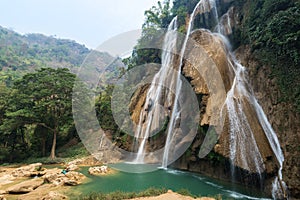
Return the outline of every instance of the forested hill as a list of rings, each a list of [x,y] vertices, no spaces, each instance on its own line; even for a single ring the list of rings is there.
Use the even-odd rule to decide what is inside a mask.
[[[22,35],[13,31],[0,26],[0,82],[4,82],[8,85],[11,85],[12,81],[27,72],[31,72],[38,68],[47,67],[55,68],[62,67],[68,68],[74,72],[81,64],[90,51],[90,50],[83,45],[79,44],[72,40],[64,39],[60,39],[50,36],[50,37],[40,34],[30,34]]]

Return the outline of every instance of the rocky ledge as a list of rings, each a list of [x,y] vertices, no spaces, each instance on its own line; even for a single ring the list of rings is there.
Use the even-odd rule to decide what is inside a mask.
[[[64,170],[57,168],[47,169],[43,167],[41,163],[35,163],[29,165],[23,166],[16,168],[0,168],[0,199],[5,200],[13,195],[18,199],[42,199],[46,200],[53,199],[67,199],[68,197],[64,195],[59,193],[58,191],[62,191],[64,186],[74,186],[82,183],[86,178],[83,174],[72,170],[79,169],[76,165],[71,163]]]

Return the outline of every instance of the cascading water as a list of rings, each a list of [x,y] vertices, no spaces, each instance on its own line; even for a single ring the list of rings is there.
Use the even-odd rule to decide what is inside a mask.
[[[164,99],[170,102],[167,102],[168,106],[172,105],[172,111],[169,122],[167,131],[167,135],[162,162],[162,168],[168,167],[169,156],[176,125],[180,119],[181,112],[178,100],[182,89],[181,70],[183,63],[183,59],[189,37],[193,28],[194,19],[197,14],[203,14],[208,21],[208,13],[212,13],[214,19],[217,24],[215,28],[215,33],[210,33],[222,40],[227,53],[227,61],[234,75],[232,83],[227,93],[227,97],[224,103],[224,109],[226,108],[229,124],[229,146],[230,150],[229,155],[232,165],[231,173],[234,180],[235,174],[235,166],[238,166],[248,171],[258,174],[261,179],[261,175],[265,170],[264,161],[259,148],[255,135],[255,131],[251,126],[251,120],[244,110],[251,109],[255,115],[279,164],[278,176],[274,179],[272,193],[273,197],[281,195],[285,196],[286,186],[282,179],[282,174],[281,172],[284,159],[282,151],[277,137],[260,105],[254,95],[251,87],[246,78],[246,69],[236,60],[234,55],[229,51],[230,47],[225,35],[232,33],[230,17],[228,13],[221,17],[220,23],[218,19],[217,5],[215,0],[201,0],[195,7],[190,17],[185,38],[180,53],[180,61],[178,66],[172,67],[173,57],[170,52],[176,47],[176,35],[173,30],[177,30],[177,18],[175,17],[170,24],[164,40],[164,50],[162,54],[162,68],[155,76],[147,94],[145,105],[140,114],[139,123],[136,133],[136,138],[142,138],[138,151],[136,162],[140,163],[144,163],[145,146],[146,140],[149,136],[150,132],[159,127],[159,122],[164,108],[155,106],[162,97],[163,85],[169,75],[169,69],[175,68],[178,72],[172,75],[172,88],[175,88],[175,97],[174,101],[169,100],[170,95],[168,93]],[[231,8],[228,12],[233,12]]]
[[[182,45],[179,58],[180,60],[177,70],[178,70],[177,74],[175,92],[175,99],[173,105],[171,116],[169,124],[167,133],[167,137],[164,149],[163,159],[162,164],[162,168],[167,168],[169,159],[169,155],[172,138],[174,137],[175,127],[175,123],[179,123],[180,119],[181,113],[179,106],[179,100],[178,100],[180,95],[182,86],[181,75],[181,68],[183,64],[184,56],[184,54],[186,50],[188,40],[190,35],[193,28],[193,24],[196,14],[208,12],[209,10],[213,8],[215,17],[217,20],[217,13],[215,0],[211,0],[207,1],[206,0],[202,0],[198,2],[198,3],[195,7],[190,17],[188,25],[187,32]]]
[[[232,88],[228,91],[227,96],[225,103],[227,107],[228,116],[230,125],[230,159],[232,163],[232,177],[234,177],[234,165],[240,162],[239,166],[244,166],[247,170],[251,171],[250,165],[254,165],[254,167],[259,175],[263,172],[264,168],[263,160],[255,140],[253,131],[250,124],[248,119],[244,111],[244,103],[245,99],[249,102],[253,97],[250,93],[246,84],[246,82],[244,73],[246,69],[235,60],[232,66],[235,73],[235,77],[232,86]]]
[[[243,166],[255,165],[254,166],[261,179],[261,174],[265,169],[264,163],[255,139],[254,134],[246,115],[245,114],[245,103],[243,103],[245,99],[250,102],[255,112],[259,122],[275,156],[279,164],[279,168],[278,175],[273,182],[272,195],[274,199],[279,196],[286,198],[286,185],[282,179],[282,168],[284,157],[277,136],[269,122],[264,112],[253,93],[252,88],[246,80],[245,68],[236,60],[234,56],[230,52],[229,56],[233,62],[232,66],[235,76],[232,88],[228,91],[225,103],[227,109],[230,126],[230,159],[232,163],[232,177],[234,178],[234,165],[239,157]],[[232,32],[230,19],[228,13],[232,12],[232,8],[221,18],[221,22],[217,25],[217,29],[223,40],[227,38],[224,35]],[[223,44],[229,44],[225,40]],[[236,155],[238,151],[240,155]],[[249,158],[245,157],[246,154]]]
[[[258,104],[257,99],[253,96],[253,100],[258,118],[261,124],[268,139],[270,145],[276,157],[279,164],[278,176],[275,179],[272,184],[272,195],[274,199],[279,196],[286,198],[287,197],[286,190],[287,192],[287,187],[285,183],[282,179],[282,170],[284,159],[283,153],[280,147],[280,144],[276,134],[273,129],[260,105]]]
[[[172,64],[173,58],[172,51],[176,46],[176,40],[177,36],[176,32],[177,26],[177,16],[171,22],[169,26],[164,40],[164,44],[163,48],[164,50],[162,56],[162,66],[160,70],[154,77],[150,87],[147,93],[146,101],[143,109],[140,114],[139,120],[139,124],[135,136],[137,138],[141,138],[141,142],[138,148],[137,156],[134,162],[137,163],[144,163],[145,151],[145,145],[148,137],[150,136],[151,132],[157,130],[160,126],[160,122],[164,113],[164,107],[160,106],[159,102],[162,96],[163,89],[166,81],[169,81],[169,77],[174,75],[170,75],[170,73],[174,73],[170,69]]]

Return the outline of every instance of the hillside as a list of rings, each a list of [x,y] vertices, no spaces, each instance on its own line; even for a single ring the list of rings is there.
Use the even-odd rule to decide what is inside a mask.
[[[40,34],[30,34],[22,35],[13,31],[0,26],[0,81],[4,82],[8,85],[11,85],[11,81],[27,72],[31,72],[38,68],[45,67],[57,68],[62,67],[68,68],[75,73],[77,69],[80,66],[84,59],[91,51],[83,45],[79,44],[74,41],[66,39],[58,39],[51,36],[50,37]]]

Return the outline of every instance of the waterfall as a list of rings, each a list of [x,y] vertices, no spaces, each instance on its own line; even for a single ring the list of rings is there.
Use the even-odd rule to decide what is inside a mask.
[[[278,138],[259,103],[253,93],[251,85],[246,80],[245,68],[239,63],[231,53],[229,53],[229,58],[232,62],[231,66],[233,69],[235,76],[231,89],[228,91],[225,103],[227,109],[230,126],[230,159],[232,163],[231,168],[232,176],[234,180],[234,165],[238,162],[237,159],[241,160],[243,166],[246,166],[248,170],[250,169],[248,166],[253,164],[261,179],[261,174],[265,169],[264,163],[255,139],[253,130],[252,129],[245,113],[245,100],[251,103],[259,122],[260,126],[261,126],[275,156],[279,165],[278,175],[273,182],[272,187],[272,195],[274,199],[279,196],[286,197],[286,192],[287,188],[285,183],[282,179],[282,169],[284,158]],[[231,23],[229,13],[233,11],[232,7],[227,13],[223,15],[215,30],[217,30],[224,42],[224,44],[229,44],[226,38],[225,34],[232,34]],[[246,154],[249,158],[245,157]]]
[[[193,24],[196,14],[208,12],[212,9],[213,9],[214,15],[216,19],[218,19],[215,0],[202,0],[198,2],[198,3],[195,7],[190,17],[187,29],[187,33],[186,33],[180,53],[180,61],[177,70],[178,70],[177,74],[175,94],[175,99],[173,105],[171,116],[168,128],[167,134],[167,138],[165,144],[162,164],[162,168],[167,168],[168,165],[170,148],[176,127],[174,125],[180,123],[181,117],[181,112],[179,106],[179,100],[178,100],[180,96],[182,86],[181,75],[181,68],[183,64],[184,53],[185,53],[189,37],[193,28]]]
[[[263,110],[256,100],[256,98],[253,99],[253,100],[256,110],[257,115],[259,120],[268,139],[270,145],[276,157],[279,164],[278,176],[274,179],[272,186],[272,196],[275,200],[277,196],[281,196],[286,197],[286,195],[287,187],[285,183],[282,179],[282,170],[284,159],[283,153],[280,147],[280,144],[276,134],[273,129],[266,116]]]
[[[242,164],[247,170],[251,171],[249,166],[254,164],[256,170],[255,172],[259,174],[260,178],[265,169],[262,157],[258,147],[254,136],[254,132],[251,127],[249,120],[245,114],[245,100],[251,103],[251,105],[255,111],[257,117],[272,150],[279,164],[279,168],[278,175],[273,182],[272,195],[275,200],[277,196],[286,196],[285,192],[287,191],[286,185],[282,180],[282,167],[284,158],[279,141],[264,112],[253,93],[252,89],[245,77],[245,69],[231,54],[233,61],[233,67],[235,74],[234,83],[233,81],[232,88],[228,91],[225,103],[227,107],[228,116],[230,125],[230,147],[231,173],[234,180],[234,165],[238,162],[242,162]],[[240,158],[240,161],[236,160]]]
[[[174,62],[174,57],[171,52],[176,48],[176,44],[177,36],[176,32],[177,28],[177,16],[171,21],[164,39],[162,57],[162,66],[158,73],[155,75],[147,93],[146,100],[139,117],[139,122],[135,135],[139,140],[139,144],[137,156],[135,160],[136,163],[144,163],[147,138],[160,127],[160,122],[167,112],[166,108],[172,107],[167,132],[161,167],[166,168],[172,155],[173,145],[174,138],[178,127],[176,126],[181,120],[181,109],[179,103],[179,99],[182,91],[182,82],[181,77],[184,55],[186,51],[188,41],[192,31],[195,18],[197,14],[202,14],[208,20],[208,13],[212,14],[216,24],[213,35],[221,39],[226,50],[228,67],[233,71],[233,77],[231,87],[229,86],[223,108],[227,113],[229,125],[229,158],[231,162],[231,171],[233,179],[235,179],[235,168],[237,166],[252,173],[258,174],[260,178],[265,169],[263,156],[260,150],[256,131],[251,120],[254,116],[269,144],[271,149],[277,160],[279,165],[278,175],[273,182],[273,187],[272,191],[273,197],[280,195],[285,195],[286,186],[282,179],[282,169],[284,158],[277,136],[270,124],[263,110],[259,104],[250,85],[247,80],[246,68],[240,64],[230,50],[230,45],[225,34],[232,34],[232,23],[229,16],[234,12],[232,8],[226,14],[222,16],[220,22],[218,16],[216,0],[200,0],[190,16],[186,34],[181,47],[179,62],[178,66],[173,66]],[[173,95],[162,87],[168,85],[175,89],[174,100],[172,100]],[[170,69],[177,69],[176,73],[171,71]],[[165,83],[171,80],[171,85]],[[162,98],[165,102],[161,103]]]
[[[230,125],[230,159],[232,163],[231,167],[232,176],[234,179],[234,165],[239,162],[241,166],[250,171],[251,171],[251,167],[248,166],[253,165],[259,175],[264,171],[263,159],[261,155],[255,139],[254,134],[249,121],[245,113],[245,99],[249,102],[254,98],[248,89],[249,87],[245,78],[245,68],[241,65],[235,60],[234,60],[231,66],[232,66],[235,74],[235,77],[231,89],[228,91],[227,96],[225,103],[227,107],[228,116]]]
[[[164,39],[164,43],[163,48],[164,50],[162,54],[162,65],[158,73],[154,77],[149,89],[147,93],[146,101],[143,109],[140,114],[139,122],[135,136],[136,138],[140,138],[141,142],[138,148],[137,156],[134,162],[137,163],[144,163],[145,153],[145,147],[147,139],[150,136],[151,132],[157,130],[160,126],[160,122],[164,113],[164,109],[159,103],[160,99],[162,98],[163,86],[168,84],[164,83],[169,80],[170,76],[170,69],[172,64],[173,58],[172,52],[174,52],[173,50],[176,46],[176,40],[177,36],[176,32],[177,28],[177,17],[174,17],[169,26]]]

